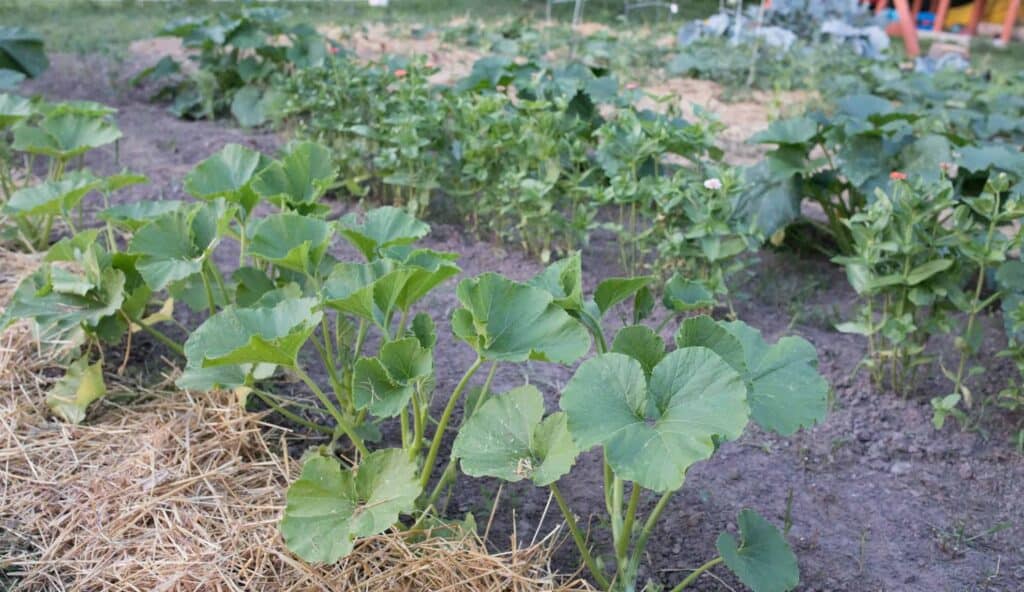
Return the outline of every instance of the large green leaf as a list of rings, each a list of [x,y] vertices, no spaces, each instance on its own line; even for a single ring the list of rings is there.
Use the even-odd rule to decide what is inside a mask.
[[[82,154],[92,149],[114,142],[121,137],[121,133],[116,126],[103,117],[81,114],[73,112],[62,112],[49,115],[36,126],[23,126],[15,129],[13,147],[17,150],[66,160]]]
[[[812,119],[805,117],[794,118],[777,120],[771,123],[768,128],[753,135],[749,141],[756,143],[790,145],[803,145],[816,137],[818,130],[818,123]]]
[[[200,163],[185,177],[185,189],[192,195],[203,200],[211,200],[222,197],[231,202],[240,204],[248,212],[252,210],[259,198],[251,185],[254,177],[265,165],[265,157],[258,152],[237,144],[228,144],[220,151]]]
[[[301,142],[292,146],[282,158],[269,164],[253,181],[253,188],[262,198],[283,208],[285,207],[304,213],[311,213],[318,210],[318,202],[335,180],[337,173],[330,150],[319,144],[308,142]]]
[[[700,282],[684,278],[675,273],[670,280],[666,283],[662,300],[665,307],[676,312],[685,312],[713,307],[715,303],[714,295],[708,287]]]
[[[200,272],[206,260],[216,247],[230,222],[234,206],[228,206],[222,199],[211,203],[196,204],[192,207],[173,210],[157,217],[135,232],[129,244],[128,252],[138,255],[137,268],[145,281],[153,290],[160,290],[172,283],[184,280]]]
[[[616,335],[611,346],[611,352],[624,354],[640,362],[648,379],[654,367],[664,358],[666,351],[666,346],[663,339],[650,328],[645,325],[633,325],[622,328]]]
[[[42,37],[22,27],[15,27],[5,26],[0,28],[0,69],[7,69],[17,71],[33,78],[39,75],[48,68],[49,63],[44,50],[44,41]]]
[[[345,216],[339,220],[339,231],[348,240],[369,260],[379,257],[381,250],[393,246],[410,244],[429,234],[429,226],[401,209],[388,206],[369,211],[362,219],[354,213]]]
[[[546,290],[553,296],[555,304],[568,311],[577,311],[583,308],[582,267],[580,254],[576,252],[568,257],[552,263],[528,282],[532,286]]]
[[[305,461],[300,478],[288,488],[286,507],[280,528],[289,549],[301,558],[310,562],[333,563],[351,552],[355,539],[382,532],[395,523],[401,513],[411,511],[420,492],[416,466],[402,449],[388,449],[372,452],[354,470],[343,470],[336,459],[320,455],[314,456]]]
[[[817,354],[812,344],[799,337],[785,337],[770,346],[757,330],[740,321],[716,322],[706,316],[685,320],[676,336],[677,346],[682,347],[700,346],[712,349],[740,374],[748,385],[748,400],[752,419],[763,428],[786,436],[803,427],[810,427],[823,420],[826,413],[829,385],[817,370]]]
[[[364,357],[357,361],[354,368],[353,398],[358,410],[367,409],[377,417],[393,417],[401,413],[417,388],[433,377],[433,358],[431,350],[424,348],[416,337],[410,337],[383,344],[377,357]]]
[[[230,108],[232,114],[242,127],[253,127],[261,125],[267,121],[267,115],[264,102],[264,91],[254,86],[245,86],[236,91],[232,100]]]
[[[594,293],[594,302],[601,315],[606,314],[612,307],[634,295],[655,281],[654,276],[638,276],[630,278],[608,278],[599,283]]]
[[[333,226],[320,219],[293,213],[279,213],[267,216],[256,221],[250,228],[250,254],[282,268],[304,273],[311,273],[316,270],[330,242],[333,232]]]
[[[198,367],[263,363],[291,367],[295,366],[299,351],[321,320],[322,313],[316,310],[318,304],[316,298],[297,298],[284,300],[271,307],[257,308],[241,308],[230,306],[210,317],[190,335],[185,345],[189,366]]]
[[[709,348],[689,347],[669,353],[654,369],[648,382],[639,361],[617,353],[604,354],[586,361],[581,365],[562,393],[560,406],[568,414],[568,427],[580,451],[602,444],[609,462],[618,476],[652,490],[662,492],[675,490],[682,486],[686,472],[692,464],[710,457],[716,447],[716,439],[736,439],[747,424],[749,411],[746,402],[746,388],[739,374]]]
[[[0,93],[0,130],[10,126],[30,116],[33,112],[32,103],[27,99],[16,95],[5,93]]]
[[[738,544],[731,533],[720,533],[716,543],[717,550],[728,568],[734,572],[741,581],[755,592],[784,592],[794,589],[799,583],[799,570],[796,557],[780,531],[756,512],[746,508],[739,514],[738,523],[742,543]]]
[[[444,253],[426,249],[417,249],[404,256],[401,260],[408,275],[396,301],[397,306],[401,309],[407,311],[417,302],[437,286],[446,280],[458,274],[462,270],[454,263],[458,256],[454,253]]]
[[[86,170],[70,172],[58,181],[45,181],[39,184],[18,190],[12,194],[9,200],[4,206],[5,211],[21,216],[56,215],[70,211],[89,193],[103,186],[103,180],[96,177]]]
[[[365,264],[351,263],[340,263],[335,266],[323,287],[324,304],[334,309],[373,322],[382,327],[386,326],[397,308],[404,289],[412,273],[412,269],[389,259],[378,259]]]
[[[134,232],[148,223],[170,212],[185,209],[186,202],[179,200],[158,200],[154,201],[144,200],[111,207],[98,212],[98,216],[101,220],[109,222],[115,226]]]
[[[103,378],[102,361],[90,365],[87,357],[82,357],[69,365],[65,376],[53,386],[47,394],[46,399],[47,404],[55,415],[70,423],[77,424],[84,420],[86,407],[106,394],[106,386]]]
[[[453,456],[460,458],[462,470],[468,475],[496,477],[513,482],[528,478],[539,486],[545,486],[556,481],[570,470],[578,453],[567,428],[565,413],[556,413],[544,419],[544,398],[534,386],[526,385],[503,394],[491,397],[467,421],[460,431],[453,446]]]
[[[489,273],[460,282],[456,294],[463,307],[455,311],[452,320],[452,329],[456,336],[465,341],[486,359],[519,362],[529,359],[570,364],[590,351],[591,337],[584,328],[553,302],[551,294],[542,289],[512,281],[497,274]]]

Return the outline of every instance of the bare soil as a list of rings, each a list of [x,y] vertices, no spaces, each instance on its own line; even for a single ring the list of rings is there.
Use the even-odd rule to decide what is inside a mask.
[[[857,337],[836,333],[831,327],[855,300],[839,270],[824,260],[766,251],[742,286],[737,308],[740,317],[762,330],[770,341],[787,334],[799,334],[817,345],[821,369],[834,388],[834,407],[824,424],[784,440],[753,429],[690,472],[685,488],[676,496],[652,540],[644,576],[671,586],[714,554],[714,541],[720,531],[735,529],[734,519],[742,507],[752,507],[781,525],[791,498],[792,527],[788,535],[801,564],[803,591],[1024,591],[1024,461],[1010,442],[1015,427],[994,410],[976,431],[960,431],[952,421],[941,431],[931,427],[929,398],[947,392],[939,372],[929,373],[906,399],[874,390],[864,374],[853,371],[864,354],[864,343]],[[114,105],[124,137],[119,146],[120,165],[149,175],[151,184],[120,195],[122,200],[182,197],[182,177],[192,166],[228,142],[237,142],[272,153],[284,140],[271,132],[245,132],[223,122],[182,122],[122,82],[138,64],[117,65],[98,58],[55,55],[49,72],[26,87],[51,99],[90,99]],[[517,251],[473,240],[461,226],[435,222],[427,247],[460,252],[464,278],[492,270],[523,280],[538,272],[542,265]],[[528,544],[536,531],[546,532],[557,524],[557,509],[550,507],[544,525],[537,524],[549,499],[544,491],[518,484],[504,487],[489,540],[495,549],[506,548],[512,532]],[[474,357],[468,347],[452,338],[447,320],[456,305],[452,284],[435,292],[421,306],[438,321],[437,392],[448,393]],[[608,536],[599,519],[602,503],[598,459],[592,453],[584,455],[563,487],[573,507],[599,538]],[[500,369],[493,386],[500,392],[529,381],[546,393],[550,410],[557,407],[557,394],[571,375],[571,369],[535,363]],[[452,517],[472,510],[484,524],[498,483],[463,477],[446,507]],[[1006,362],[986,358],[989,372],[975,379],[974,392],[991,397],[1016,373]],[[585,254],[584,267],[588,285],[618,272],[608,249],[599,245]],[[698,590],[742,589],[721,570],[718,578],[704,576],[697,585]],[[567,571],[574,569],[575,552],[568,544],[560,553],[560,564]],[[997,350],[1000,338],[996,320],[989,319],[989,351]],[[643,499],[644,511],[652,508],[654,499]],[[113,150],[94,163],[108,162]]]

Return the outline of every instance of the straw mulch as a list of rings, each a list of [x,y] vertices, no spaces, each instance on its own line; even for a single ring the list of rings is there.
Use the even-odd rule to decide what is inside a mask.
[[[110,375],[108,399],[98,404],[84,426],[62,424],[48,416],[43,394],[55,375],[48,361],[39,359],[26,326],[17,324],[0,337],[0,590],[137,590],[151,592],[178,590],[296,590],[409,591],[473,590],[490,591],[590,590],[583,581],[566,582],[549,574],[549,547],[541,545],[491,555],[479,539],[416,541],[399,532],[365,539],[347,559],[334,566],[310,566],[289,555],[277,531],[287,484],[298,474],[298,464],[283,453],[286,431],[265,424],[261,416],[241,411],[230,393],[202,395],[172,391],[168,382],[147,389]],[[0,304],[10,294],[14,257],[0,252]],[[118,393],[133,396],[131,404],[116,404]],[[36,260],[27,257],[17,269],[30,269]]]

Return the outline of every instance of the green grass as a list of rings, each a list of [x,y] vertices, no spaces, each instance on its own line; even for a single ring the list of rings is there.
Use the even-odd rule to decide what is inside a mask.
[[[230,9],[234,3],[209,0],[171,0],[164,2],[144,2],[137,0],[1,0],[4,24],[25,26],[43,35],[50,51],[121,55],[132,41],[154,36],[165,23],[174,18],[200,15]],[[542,20],[545,12],[545,0],[392,0],[390,8],[370,8],[364,0],[322,0],[315,2],[274,2],[269,4],[286,7],[292,12],[292,20],[320,24],[340,24],[370,21],[416,22],[431,25],[442,24],[458,16],[492,20],[518,18]],[[585,19],[609,23],[621,21],[622,0],[587,0]],[[678,0],[681,12],[673,18],[677,22],[705,16],[717,9],[718,0]],[[665,11],[648,10],[633,12],[629,23],[664,22]],[[571,17],[572,5],[556,5],[553,14],[556,19],[567,22]]]

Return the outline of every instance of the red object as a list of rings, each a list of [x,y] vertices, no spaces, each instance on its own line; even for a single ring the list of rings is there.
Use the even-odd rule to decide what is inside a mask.
[[[894,171],[890,173],[890,179],[895,180],[907,180],[907,174],[899,171]]]
[[[408,72],[404,69],[398,69],[396,70],[395,70],[394,74],[396,78],[401,78],[406,76]]]

